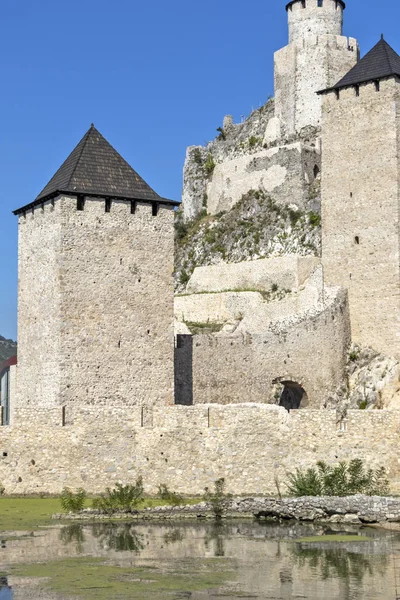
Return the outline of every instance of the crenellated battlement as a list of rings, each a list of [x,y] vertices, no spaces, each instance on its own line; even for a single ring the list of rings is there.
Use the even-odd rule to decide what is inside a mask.
[[[358,42],[355,38],[343,36],[342,32],[344,3],[340,0],[295,0],[287,5],[289,33],[289,44],[275,53],[275,116],[279,118],[286,133],[290,135],[297,134],[305,127],[311,126],[319,127],[321,123],[321,98],[315,93],[333,85],[357,63],[359,56]]]
[[[339,0],[295,0],[288,4],[286,8],[288,15],[289,37],[289,44],[297,40],[310,34],[312,35],[331,34],[341,36],[343,25],[343,11],[345,7],[344,3]]]

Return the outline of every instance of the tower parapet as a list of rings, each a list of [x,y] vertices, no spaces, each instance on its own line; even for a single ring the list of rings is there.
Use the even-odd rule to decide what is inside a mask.
[[[358,45],[355,39],[342,36],[343,12],[346,4],[341,0],[294,0],[286,6],[289,29],[289,44],[275,53],[275,116],[279,118],[287,135],[299,133],[302,128],[309,126],[319,127],[321,120],[321,99],[315,92],[333,85],[355,65],[358,59]]]
[[[342,36],[343,20],[343,12],[345,8],[345,4],[340,0],[294,0],[285,6],[288,14],[289,38],[289,44],[310,35],[324,35],[328,34]]]

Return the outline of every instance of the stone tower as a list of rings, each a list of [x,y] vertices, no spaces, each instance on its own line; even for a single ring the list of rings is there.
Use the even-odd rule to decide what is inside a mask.
[[[321,99],[315,92],[331,86],[355,65],[358,59],[358,45],[355,39],[342,36],[343,12],[346,6],[342,0],[293,0],[286,6],[289,28],[289,44],[275,53],[275,116],[280,119],[287,136],[297,133],[303,128],[310,125],[319,127],[321,119]]]
[[[327,285],[338,285],[348,288],[353,341],[365,346],[370,346],[387,355],[400,356],[400,210],[400,57],[383,39],[343,78],[333,88],[323,91],[322,157],[322,193],[323,261]]]
[[[103,137],[93,125],[35,201],[15,211],[19,221],[19,286],[17,403],[15,407],[15,420],[27,418],[54,419],[56,423],[85,407],[99,408],[144,407],[173,403],[173,234],[174,202],[157,195]]]

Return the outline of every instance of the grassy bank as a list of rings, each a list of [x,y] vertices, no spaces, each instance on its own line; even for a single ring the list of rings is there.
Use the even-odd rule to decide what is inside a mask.
[[[51,518],[53,514],[62,512],[60,502],[58,498],[2,498],[0,500],[0,531],[19,531],[32,530],[42,526],[54,524]],[[146,498],[138,506],[139,509],[165,505],[165,501],[153,498]],[[183,501],[187,504],[193,504],[199,501],[188,498]],[[91,507],[91,500],[87,499],[86,505]]]

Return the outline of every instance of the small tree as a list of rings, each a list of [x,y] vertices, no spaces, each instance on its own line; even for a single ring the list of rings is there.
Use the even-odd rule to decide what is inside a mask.
[[[160,484],[158,487],[158,497],[162,500],[171,505],[177,506],[183,503],[183,497],[180,495],[170,490],[169,489],[166,484]]]
[[[105,494],[103,494],[98,498],[94,499],[93,503],[93,507],[105,513],[112,514],[117,511],[131,512],[135,509],[142,499],[144,490],[143,483],[143,479],[140,475],[137,479],[134,485],[122,485],[121,483],[117,483],[114,489],[107,488]]]
[[[225,478],[221,478],[214,482],[214,492],[210,492],[209,488],[205,488],[204,499],[206,502],[210,504],[216,520],[221,520],[229,506],[231,497],[231,494],[225,494],[226,485]]]
[[[83,488],[79,488],[76,493],[72,492],[69,488],[63,488],[60,498],[60,502],[63,510],[67,512],[72,512],[76,513],[82,510],[84,506],[87,496],[86,492]]]

